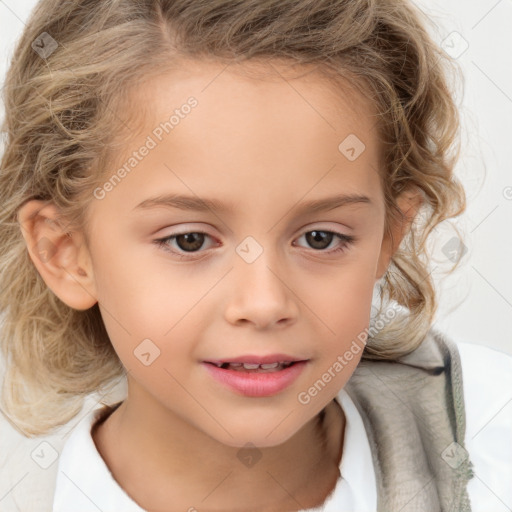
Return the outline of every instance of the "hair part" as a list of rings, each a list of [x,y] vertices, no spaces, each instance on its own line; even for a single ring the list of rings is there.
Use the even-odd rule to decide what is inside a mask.
[[[84,397],[93,391],[106,390],[124,370],[111,344],[97,305],[86,311],[77,311],[64,304],[48,288],[31,261],[17,219],[18,209],[33,197],[55,203],[69,229],[87,232],[87,208],[94,199],[92,192],[126,144],[126,136],[140,112],[120,108],[142,81],[178,67],[184,59],[217,61],[229,64],[268,61],[313,68],[341,89],[352,80],[376,108],[376,127],[382,146],[381,178],[387,211],[386,226],[401,217],[395,200],[402,191],[415,187],[425,196],[425,203],[412,228],[394,255],[381,287],[383,307],[395,301],[406,309],[407,315],[399,315],[369,338],[362,357],[370,359],[395,359],[416,349],[430,328],[436,308],[436,297],[428,266],[427,240],[438,224],[465,211],[465,194],[453,171],[460,148],[455,145],[459,122],[458,111],[449,88],[449,72],[461,72],[454,63],[433,41],[427,31],[428,17],[406,0],[189,0],[70,0],[41,0],[36,6],[17,45],[5,80],[4,95],[6,114],[2,130],[5,143],[0,176],[0,310],[3,315],[0,337],[6,368],[2,399],[6,415],[27,435],[39,435],[70,420],[79,411]],[[58,42],[58,48],[44,60],[30,46],[45,31]]]

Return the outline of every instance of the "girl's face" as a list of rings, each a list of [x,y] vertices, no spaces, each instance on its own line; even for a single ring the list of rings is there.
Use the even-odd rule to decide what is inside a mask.
[[[129,400],[139,403],[141,414],[151,408],[229,445],[273,446],[286,441],[333,399],[355,370],[364,348],[374,285],[388,264],[383,246],[385,206],[378,175],[379,151],[372,113],[364,98],[325,84],[314,73],[294,80],[275,73],[272,79],[252,78],[215,63],[188,64],[182,70],[151,79],[134,100],[145,109],[143,126],[129,127],[137,130],[115,168],[110,170],[102,187],[97,188],[89,216],[90,253],[94,293],[111,340],[129,375]],[[296,362],[285,369],[279,362]],[[214,365],[231,362],[227,369]]]

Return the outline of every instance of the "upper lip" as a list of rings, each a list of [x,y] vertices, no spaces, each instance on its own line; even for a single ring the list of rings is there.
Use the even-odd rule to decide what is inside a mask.
[[[285,354],[270,354],[268,355],[246,355],[234,357],[230,357],[219,359],[208,359],[203,362],[218,364],[229,363],[238,363],[261,364],[267,364],[277,362],[294,362],[305,361],[308,359],[293,356]]]

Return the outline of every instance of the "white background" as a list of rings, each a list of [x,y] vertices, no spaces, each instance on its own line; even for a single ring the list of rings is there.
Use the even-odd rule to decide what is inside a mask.
[[[455,340],[487,345],[512,354],[512,336],[510,326],[512,318],[512,63],[512,0],[422,0],[414,2],[433,20],[432,36],[448,53],[459,52],[467,48],[457,59],[464,71],[465,81],[463,92],[458,99],[462,115],[462,149],[457,171],[466,188],[468,199],[468,210],[457,223],[464,232],[464,242],[468,250],[460,269],[445,280],[440,270],[446,261],[442,248],[455,234],[447,227],[440,229],[434,249],[439,265],[434,261],[432,268],[441,293],[440,308],[437,317],[438,326]],[[31,0],[0,0],[0,83],[2,83],[15,43],[35,2]]]

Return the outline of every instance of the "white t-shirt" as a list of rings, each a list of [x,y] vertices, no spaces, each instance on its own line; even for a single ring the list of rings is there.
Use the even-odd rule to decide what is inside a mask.
[[[511,512],[512,502],[512,356],[481,346],[457,342],[462,365],[466,415],[466,447],[474,467],[475,477],[468,482],[468,491],[473,512]],[[90,413],[75,429],[67,441],[60,456],[54,501],[53,512],[92,512],[98,510],[104,512],[143,512],[144,510],[130,498],[114,479],[97,450],[90,434],[90,429],[96,419],[97,410]],[[371,452],[363,422],[352,400],[345,391],[341,389],[338,399],[346,418],[344,443],[340,468],[341,475],[333,491],[321,507],[309,510],[313,512],[375,512],[377,508],[376,481]]]

